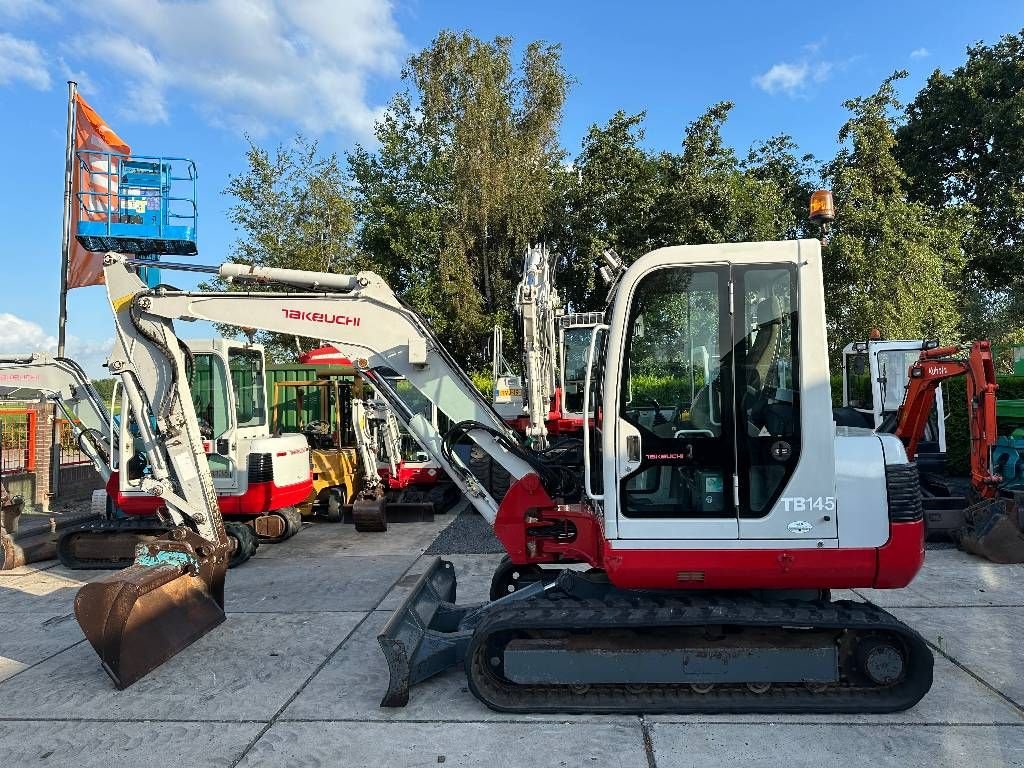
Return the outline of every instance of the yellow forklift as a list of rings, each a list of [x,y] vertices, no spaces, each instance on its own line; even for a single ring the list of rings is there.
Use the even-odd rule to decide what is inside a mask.
[[[332,522],[341,522],[345,515],[345,508],[361,489],[360,465],[352,419],[352,398],[361,396],[362,381],[344,376],[292,381],[274,381],[271,396],[271,429],[274,434],[292,428],[305,435],[309,444],[313,486],[310,496],[299,507],[304,517],[322,515]],[[284,411],[294,409],[296,424],[285,427]],[[311,413],[317,418],[308,418]]]

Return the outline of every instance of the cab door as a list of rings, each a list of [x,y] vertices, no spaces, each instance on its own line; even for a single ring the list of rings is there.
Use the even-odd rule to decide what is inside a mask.
[[[221,356],[215,353],[200,352],[193,355],[193,373],[191,389],[196,413],[204,446],[216,489],[220,493],[235,491],[239,486],[232,447],[235,441],[235,423],[228,372]]]
[[[739,535],[737,487],[736,391],[730,266],[706,264],[697,266],[671,266],[653,270],[636,282],[624,332],[621,385],[616,423],[617,517],[618,537],[625,539],[736,539]]]

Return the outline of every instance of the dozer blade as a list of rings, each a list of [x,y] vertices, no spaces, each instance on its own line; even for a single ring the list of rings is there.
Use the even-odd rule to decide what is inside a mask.
[[[386,517],[389,522],[432,522],[435,514],[435,505],[428,501],[412,501],[400,499],[396,501],[387,501],[386,506]]]
[[[420,576],[408,597],[392,615],[378,636],[378,640],[389,667],[389,685],[380,705],[387,707],[399,707],[408,704],[410,687],[460,662],[463,658],[472,632],[458,632],[458,626],[466,610],[455,607],[456,579],[453,563],[436,558],[425,573]]]
[[[171,540],[158,540],[138,547],[134,565],[83,586],[75,597],[75,614],[84,634],[100,657],[103,666],[120,690],[129,686],[224,621],[224,580],[228,557],[226,544],[214,545],[186,528],[171,530]]]

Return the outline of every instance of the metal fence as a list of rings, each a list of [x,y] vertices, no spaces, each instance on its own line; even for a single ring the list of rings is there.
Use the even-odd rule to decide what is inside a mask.
[[[0,409],[0,473],[7,474],[35,471],[35,431],[37,414],[33,411],[25,409]]]
[[[65,420],[59,420],[60,434],[60,441],[61,447],[60,460],[61,466],[77,465],[91,462],[90,458],[81,449],[78,441],[75,436],[74,427],[71,423]]]

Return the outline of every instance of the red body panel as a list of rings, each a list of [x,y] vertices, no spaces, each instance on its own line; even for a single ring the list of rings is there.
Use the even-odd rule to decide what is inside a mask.
[[[445,477],[444,473],[436,467],[415,465],[410,466],[401,461],[398,466],[397,478],[392,476],[388,469],[382,468],[377,471],[389,489],[396,490],[408,488],[414,486],[433,486]]]
[[[600,520],[587,505],[556,505],[545,492],[537,475],[529,474],[513,484],[502,501],[493,526],[514,563],[584,562],[605,570],[612,583],[619,588],[744,590],[751,589],[899,588],[908,585],[923,565],[925,521],[890,523],[890,540],[879,548],[815,549],[657,549],[633,550],[613,549],[604,537]]]
[[[222,515],[245,516],[259,516],[268,512],[301,503],[309,496],[312,490],[312,477],[306,481],[287,486],[279,486],[272,482],[256,483],[250,484],[245,493],[238,495],[218,495],[219,506]],[[113,472],[105,487],[108,495],[115,499],[117,505],[127,516],[153,516],[164,503],[161,498],[143,495],[120,494],[118,472]]]
[[[623,588],[692,589],[797,589],[900,588],[909,584],[921,567],[924,557],[924,521],[890,524],[890,540],[880,548],[834,549],[642,550],[612,550],[605,541],[604,566],[613,584]]]
[[[279,486],[273,482],[251,483],[245,493],[240,495],[218,495],[219,506],[223,515],[259,516],[268,512],[299,504],[308,498],[312,491],[312,476],[305,481],[286,486]]]
[[[548,434],[552,436],[581,436],[584,428],[584,421],[582,417],[567,417],[563,415],[561,408],[561,389],[556,389],[551,408],[545,419],[545,424]],[[529,418],[524,415],[505,421],[510,427],[519,433],[525,435],[529,426]]]

